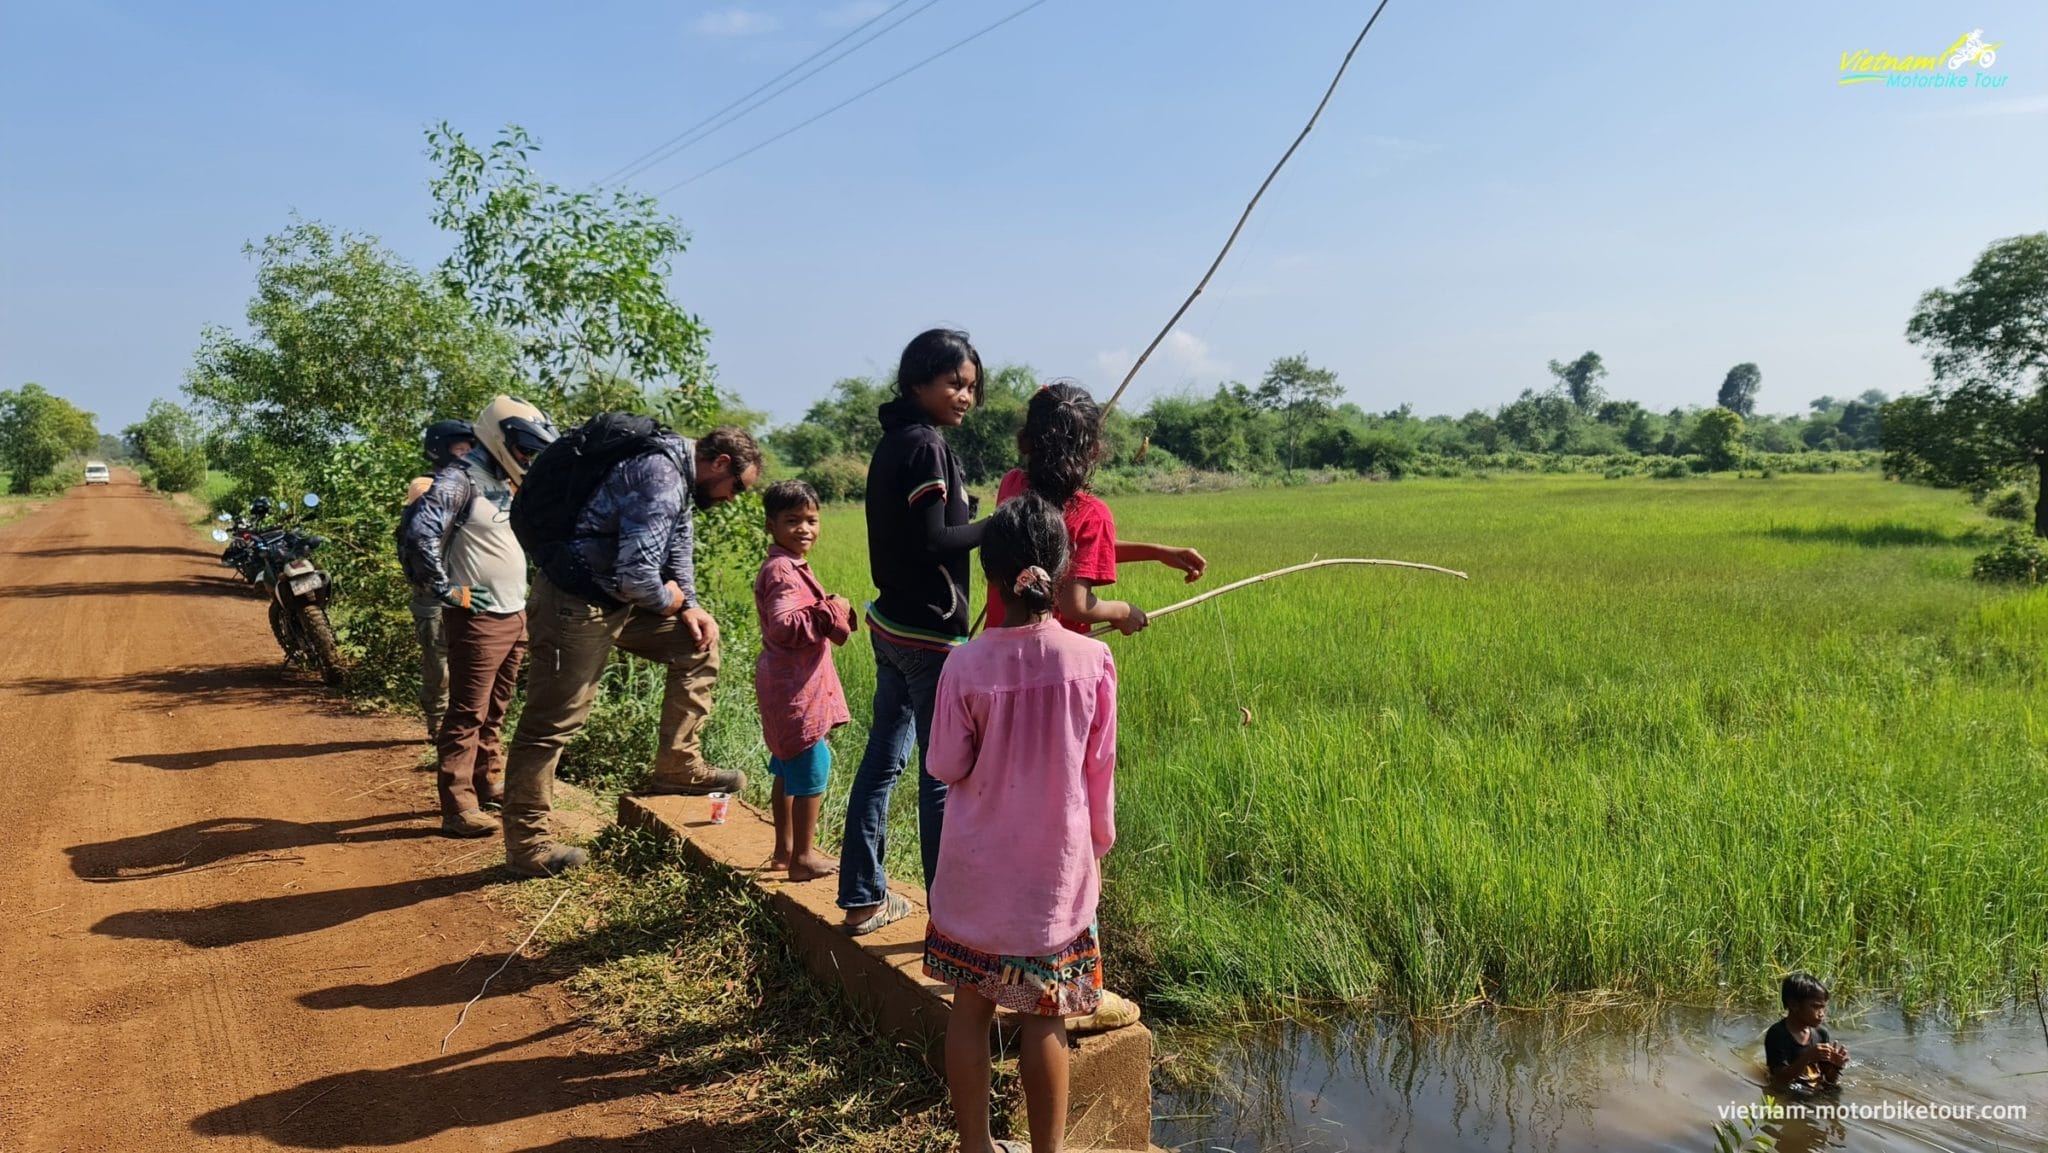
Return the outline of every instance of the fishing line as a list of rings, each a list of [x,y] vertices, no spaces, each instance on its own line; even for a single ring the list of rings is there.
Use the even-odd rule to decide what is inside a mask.
[[[1103,408],[1105,416],[1112,409],[1151,355],[1171,332],[1206,287],[1227,256],[1259,201],[1311,131],[1336,90],[1355,54],[1385,8],[1388,0],[1381,0],[1344,57],[1326,91],[1301,131],[1262,182],[1246,206],[1218,254],[1193,290],[1138,358]]]

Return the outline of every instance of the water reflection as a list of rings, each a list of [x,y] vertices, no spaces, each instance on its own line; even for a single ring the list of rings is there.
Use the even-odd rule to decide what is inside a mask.
[[[1284,1028],[1221,1039],[1168,1035],[1161,1051],[1182,1053],[1176,1064],[1214,1063],[1217,1073],[1197,1086],[1160,1095],[1156,1139],[1169,1149],[1205,1153],[1293,1150],[1307,1153],[1400,1150],[1499,1152],[1712,1150],[1720,1107],[1754,1104],[1763,1096],[1761,1038],[1774,1017],[1661,1007],[1474,1016],[1448,1024],[1377,1020],[1336,1028]],[[2048,1150],[2048,1044],[2031,1007],[1965,1025],[1907,1019],[1888,1009],[1855,1016],[1838,1002],[1829,1025],[1853,1054],[1840,1094],[1810,1100],[1868,1111],[1899,1106],[2026,1106],[2027,1118],[1914,1119],[1878,1117],[1770,1122],[1763,1127],[1786,1153],[1842,1148],[1907,1153],[1930,1150]]]

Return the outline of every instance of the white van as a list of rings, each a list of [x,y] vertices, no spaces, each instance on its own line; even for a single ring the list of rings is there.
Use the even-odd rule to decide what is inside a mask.
[[[110,484],[110,474],[108,466],[102,462],[95,461],[86,463],[84,476],[86,485],[105,485]]]

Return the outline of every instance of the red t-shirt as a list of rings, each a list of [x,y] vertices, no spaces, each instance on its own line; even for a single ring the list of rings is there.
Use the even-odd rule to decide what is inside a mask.
[[[1067,579],[1086,580],[1097,586],[1112,584],[1116,579],[1116,539],[1113,515],[1106,503],[1092,494],[1081,492],[1070,498],[1063,511],[1071,552]],[[1022,494],[1029,484],[1022,469],[1013,469],[1004,476],[999,485],[997,499],[998,505]],[[987,610],[987,627],[1002,627],[1005,619],[1004,608],[1000,598],[991,587]],[[1072,631],[1086,634],[1091,626],[1059,616],[1060,623]]]

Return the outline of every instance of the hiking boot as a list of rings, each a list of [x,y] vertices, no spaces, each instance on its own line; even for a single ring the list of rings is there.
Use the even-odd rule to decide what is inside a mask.
[[[745,789],[747,778],[743,771],[712,768],[695,777],[684,779],[665,779],[657,774],[639,792],[648,795],[703,795],[719,791],[733,796]]]
[[[550,877],[584,866],[588,861],[588,854],[581,848],[563,845],[541,846],[534,855],[522,857],[516,860],[508,858],[506,865],[507,870],[522,877]]]
[[[472,838],[492,835],[500,831],[500,824],[498,820],[479,810],[472,809],[451,815],[444,815],[440,829],[445,835],[464,838]]]

